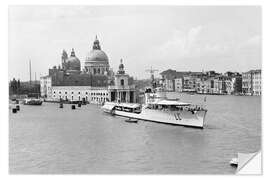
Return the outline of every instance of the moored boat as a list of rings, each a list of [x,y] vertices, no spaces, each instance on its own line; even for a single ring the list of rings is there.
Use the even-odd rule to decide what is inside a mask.
[[[43,103],[41,99],[38,99],[33,98],[29,99],[24,99],[24,100],[23,104],[26,105],[42,105],[42,103]]]
[[[232,158],[230,161],[230,165],[233,166],[238,166],[238,158]]]
[[[125,122],[132,123],[137,123],[139,121],[137,119],[133,119],[129,118],[130,119],[125,120]]]

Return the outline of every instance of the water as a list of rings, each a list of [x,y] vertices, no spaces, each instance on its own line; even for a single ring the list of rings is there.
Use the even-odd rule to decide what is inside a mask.
[[[235,168],[231,167],[228,162],[240,152],[254,152],[261,149],[261,97],[231,96],[207,96],[206,101],[208,112],[206,118],[206,126],[203,130],[178,126],[166,125],[157,123],[140,121],[136,124],[125,122],[124,118],[110,116],[103,113],[98,105],[87,105],[72,111],[70,105],[64,105],[64,109],[60,109],[58,104],[45,103],[41,106],[21,106],[21,111],[16,114],[10,114],[10,157],[10,173],[23,174],[35,173],[40,174],[77,174],[81,173],[108,174],[197,174],[235,174]],[[184,101],[202,103],[205,96],[199,95],[181,95],[174,93],[169,95],[173,97],[179,96]]]

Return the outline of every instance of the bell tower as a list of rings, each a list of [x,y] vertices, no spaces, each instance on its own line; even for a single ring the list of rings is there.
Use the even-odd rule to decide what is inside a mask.
[[[119,68],[117,72],[114,76],[114,84],[113,86],[109,86],[109,93],[110,101],[117,101],[118,103],[123,102],[132,103],[136,102],[136,99],[135,88],[134,84],[130,84],[129,79],[130,78],[128,74],[125,73],[123,61],[121,58]]]
[[[65,70],[66,70],[66,60],[68,59],[68,55],[66,51],[64,50],[63,49],[61,60],[62,58],[62,69]]]
[[[125,74],[123,62],[123,61],[121,58],[119,68],[117,74],[115,76],[115,85],[119,88],[123,88],[127,86],[128,86],[128,81],[129,75],[127,74]]]
[[[122,58],[120,61],[119,69],[117,73],[120,74],[125,74],[123,62]]]

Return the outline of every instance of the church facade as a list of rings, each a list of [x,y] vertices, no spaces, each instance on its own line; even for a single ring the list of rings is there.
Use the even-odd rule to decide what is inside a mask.
[[[76,56],[73,48],[69,57],[66,51],[63,49],[61,60],[61,66],[51,68],[48,75],[41,77],[40,81],[41,85],[41,96],[47,100],[54,101],[64,100],[67,101],[87,101],[91,103],[102,103],[106,101],[136,102],[136,92],[132,77],[125,73],[124,68],[123,61],[121,60],[117,73],[114,73],[109,64],[109,59],[105,52],[101,50],[100,43],[97,36],[92,47],[85,60],[84,67],[82,70],[80,60]]]

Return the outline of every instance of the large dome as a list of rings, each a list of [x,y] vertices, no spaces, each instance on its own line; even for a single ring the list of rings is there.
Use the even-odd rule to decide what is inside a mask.
[[[89,66],[94,66],[103,64],[104,65],[108,65],[109,63],[108,57],[105,52],[101,50],[101,47],[96,35],[96,38],[93,44],[92,49],[88,54],[85,61],[85,65],[86,67]]]
[[[108,57],[104,51],[98,49],[94,49],[90,51],[86,58],[86,63],[97,62],[104,63],[108,63]]]

